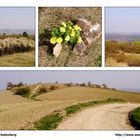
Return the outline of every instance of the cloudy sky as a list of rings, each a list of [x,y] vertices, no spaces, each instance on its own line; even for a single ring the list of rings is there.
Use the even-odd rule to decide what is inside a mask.
[[[129,89],[138,90],[138,88],[140,92],[140,71],[0,71],[0,89],[2,90],[6,88],[6,86],[7,82],[11,81],[16,83],[21,81],[30,84],[40,82],[56,82],[54,81],[63,82],[80,82],[78,83],[86,82],[90,81],[97,84],[101,84],[105,83],[110,87],[112,87],[120,89]]]
[[[35,21],[35,9],[30,7],[26,8],[22,7],[17,7],[19,8],[15,7],[10,8],[8,7],[0,7],[0,29],[32,29],[32,30],[34,29]]]
[[[119,8],[115,7],[111,8],[110,6],[110,8],[106,8],[105,11],[105,21],[106,21],[105,23],[106,33],[131,33],[129,34],[134,33],[140,33],[140,18],[139,20],[140,12],[140,7],[131,8],[130,6],[129,8],[123,7]]]

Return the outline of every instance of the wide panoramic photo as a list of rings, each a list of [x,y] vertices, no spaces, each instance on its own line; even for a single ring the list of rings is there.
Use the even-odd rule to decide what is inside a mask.
[[[0,84],[0,130],[68,130],[133,130],[140,129],[140,71],[0,71],[0,75],[1,79]]]

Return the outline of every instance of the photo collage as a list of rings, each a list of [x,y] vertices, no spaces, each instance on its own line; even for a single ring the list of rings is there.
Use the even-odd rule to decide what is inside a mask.
[[[140,22],[139,18],[140,12],[140,7],[126,6],[94,6],[86,7],[60,6],[62,7],[42,5],[44,6],[0,6],[0,96],[0,139],[5,135],[1,132],[14,131],[22,132],[29,131],[36,132],[40,131],[43,132],[51,130],[56,132],[85,131],[121,131],[131,131],[134,136],[136,131],[138,135],[132,139],[140,137],[140,47]],[[8,138],[4,140],[10,140]]]

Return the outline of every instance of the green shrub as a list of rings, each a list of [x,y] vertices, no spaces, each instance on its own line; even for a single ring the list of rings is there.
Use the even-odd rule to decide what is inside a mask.
[[[86,83],[82,83],[79,85],[85,87],[86,85]]]
[[[15,94],[18,95],[20,95],[24,97],[28,97],[31,92],[31,91],[30,87],[26,86],[22,87],[20,87],[16,90]]]
[[[53,114],[49,115],[43,118],[37,122],[35,123],[34,127],[38,130],[51,130],[56,128],[57,127],[59,122],[61,121],[63,117],[59,114]]]
[[[38,92],[38,93],[43,94],[41,93],[46,93],[48,91],[46,87],[41,87]]]
[[[66,83],[65,85],[69,87],[72,87],[73,85],[72,81],[71,83]]]
[[[130,111],[129,118],[131,123],[136,129],[140,130],[140,107],[139,107],[135,109],[131,112]]]
[[[65,109],[67,115],[72,114],[76,112],[81,109],[81,105],[79,103],[78,105],[74,105],[70,106]]]
[[[29,36],[27,32],[23,32],[22,36],[23,34],[23,37],[28,37]]]
[[[53,85],[51,86],[50,86],[49,90],[54,90],[58,88],[57,86]]]

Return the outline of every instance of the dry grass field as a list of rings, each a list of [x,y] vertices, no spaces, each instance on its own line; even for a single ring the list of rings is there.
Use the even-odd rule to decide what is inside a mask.
[[[135,66],[137,66],[135,67],[140,66],[140,47],[139,42],[124,42],[110,41],[106,41],[106,66],[111,66],[111,67],[115,66],[119,67],[123,66],[125,67],[129,66],[131,67]]]
[[[49,67],[53,66],[54,67],[60,66],[58,67],[67,66],[72,66],[76,67],[81,66],[81,67],[86,66],[93,67],[97,66],[101,66],[101,37],[99,38],[88,48],[83,56],[75,55],[72,51],[72,47],[67,45],[63,45],[63,48],[58,58],[55,58],[52,53],[52,49],[53,47],[47,44],[48,40],[49,40],[47,36],[48,32],[52,27],[57,26],[63,21],[63,22],[76,20],[76,19],[80,18],[84,18],[92,22],[93,23],[100,23],[98,24],[102,25],[102,20],[101,22],[102,17],[102,13],[101,8],[96,7],[96,8],[49,8],[42,7],[40,8],[39,9],[39,66],[44,66]]]
[[[13,104],[25,102],[29,102],[31,101],[27,99],[17,95],[14,95],[14,93],[8,90],[4,91],[0,91],[0,107],[2,105]]]
[[[0,129],[3,130],[10,130],[29,129],[33,129],[34,123],[35,122],[47,115],[57,110],[60,110],[68,106],[79,103],[80,102],[84,102],[88,101],[101,99],[116,98],[123,99],[129,102],[138,103],[140,103],[140,95],[139,93],[135,93],[125,92],[109,89],[100,88],[84,87],[79,86],[69,87],[63,84],[59,84],[57,89],[52,89],[51,85],[45,84],[43,84],[39,83],[41,84],[31,85],[30,87],[32,92],[38,92],[40,87],[46,87],[46,89],[51,89],[45,93],[40,94],[36,95],[33,99],[27,98],[25,98],[19,95],[15,95],[14,92],[16,89],[9,91],[1,91],[0,94]],[[57,86],[57,84],[54,85]]]
[[[31,67],[35,65],[35,49],[34,36],[32,36],[24,37],[20,35],[2,36],[1,34],[0,39],[0,66],[3,67]]]
[[[119,91],[108,89],[97,88],[81,87],[71,87],[69,88],[61,89],[51,92],[37,96],[36,98],[42,100],[74,100],[76,99],[77,101],[92,100],[112,98],[118,98],[123,99],[127,101],[134,102],[139,102],[140,104],[140,95],[137,93],[132,93]]]
[[[9,55],[4,55],[0,57],[0,66],[3,67],[7,66],[8,67],[31,67],[35,66],[35,52],[33,51],[28,51],[30,52],[18,53],[17,53]]]

